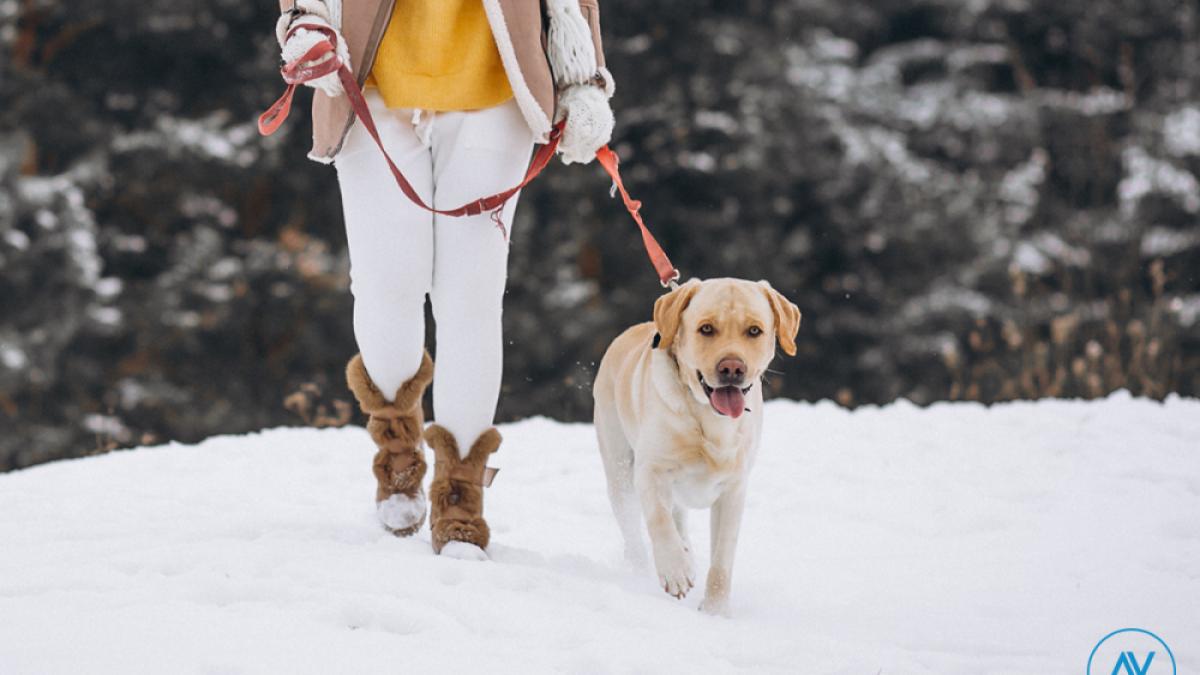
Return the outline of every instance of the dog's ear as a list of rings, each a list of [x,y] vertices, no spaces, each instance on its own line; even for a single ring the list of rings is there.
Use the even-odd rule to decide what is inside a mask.
[[[658,346],[663,349],[669,349],[673,344],[681,319],[682,314],[699,288],[701,283],[699,279],[691,279],[682,285],[662,296],[655,303],[653,316],[657,331],[661,338]]]
[[[763,288],[774,315],[776,333],[779,344],[787,355],[792,356],[796,354],[795,338],[798,332],[801,320],[801,313],[797,306],[789,301],[771,286],[769,282],[763,280],[758,282]]]

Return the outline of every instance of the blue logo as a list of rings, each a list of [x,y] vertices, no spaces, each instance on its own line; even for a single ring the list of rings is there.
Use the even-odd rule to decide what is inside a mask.
[[[1152,632],[1138,628],[1124,628],[1108,634],[1097,643],[1088,659],[1087,675],[1169,675],[1177,675],[1176,664],[1173,654],[1164,641]],[[1169,672],[1167,668],[1168,661],[1170,667]]]

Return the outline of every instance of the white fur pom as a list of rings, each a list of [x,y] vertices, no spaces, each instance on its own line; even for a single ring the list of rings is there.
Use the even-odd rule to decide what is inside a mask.
[[[559,109],[566,118],[566,123],[558,150],[565,164],[590,162],[598,149],[609,142],[614,125],[614,119],[605,90],[590,84],[577,84],[567,87],[559,96]]]
[[[386,499],[377,503],[377,516],[380,522],[387,528],[394,531],[402,531],[412,527],[422,522],[426,515],[427,503],[423,493],[419,493],[414,497],[409,497],[403,494],[393,494]]]
[[[445,557],[461,560],[482,561],[490,560],[487,553],[482,549],[475,545],[469,543],[458,541],[449,541],[442,548],[440,554]]]
[[[547,52],[555,83],[560,87],[589,81],[597,73],[597,62],[590,28],[579,7],[578,0],[548,0],[547,5],[549,24],[547,35]]]

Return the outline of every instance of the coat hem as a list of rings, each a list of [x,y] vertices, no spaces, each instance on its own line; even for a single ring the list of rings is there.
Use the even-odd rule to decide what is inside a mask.
[[[511,39],[499,0],[482,0],[494,38],[518,106],[530,127],[537,143],[548,143],[551,123],[534,96],[521,72],[515,49]]]

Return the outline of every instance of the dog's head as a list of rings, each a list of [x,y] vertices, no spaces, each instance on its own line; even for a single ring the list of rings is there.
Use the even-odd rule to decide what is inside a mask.
[[[727,278],[702,281],[693,279],[658,299],[654,309],[654,320],[659,336],[658,348],[671,351],[678,365],[681,376],[698,401],[708,401],[718,413],[737,419],[744,410],[744,396],[759,380],[773,357],[776,340],[788,356],[796,353],[795,339],[801,319],[800,310],[764,281],[755,282]]]

